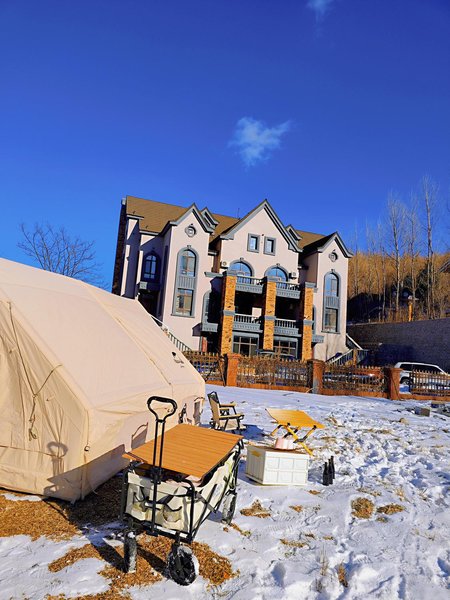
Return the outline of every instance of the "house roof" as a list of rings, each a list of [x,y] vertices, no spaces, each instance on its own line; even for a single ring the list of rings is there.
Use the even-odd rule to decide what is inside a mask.
[[[213,235],[211,237],[211,242],[224,233],[225,233],[230,229],[237,223],[238,223],[240,219],[223,215],[212,213],[213,217],[219,222],[215,230]]]
[[[177,221],[195,205],[187,207],[144,199],[132,196],[126,196],[126,216],[138,218],[140,222],[139,226],[141,231],[146,231],[157,234],[163,231],[166,226],[171,222]],[[278,222],[276,215],[266,200],[242,218],[232,217],[216,213],[209,213],[218,223],[210,237],[210,243],[214,242],[221,236],[230,233],[241,222],[250,217],[255,211],[267,206]],[[301,238],[297,243],[299,250],[303,250],[307,254],[321,248],[334,236],[338,236],[340,242],[346,248],[337,232],[327,235],[299,230],[292,228]],[[292,234],[286,233],[292,241],[296,241]],[[280,227],[284,227],[280,222]]]
[[[156,233],[160,233],[169,221],[177,220],[187,212],[190,208],[155,201],[151,200],[147,200],[131,196],[126,196],[126,211],[128,216],[140,217],[140,229]]]
[[[312,241],[303,247],[304,256],[310,254],[316,251],[322,252],[330,241],[333,240],[337,243],[344,255],[348,258],[353,256],[352,252],[347,248],[343,241],[338,232],[334,232],[326,236],[322,236],[319,238]],[[311,234],[316,236],[319,234]],[[301,240],[302,243],[305,240]]]
[[[321,240],[325,240],[326,237],[330,237],[323,234],[309,232],[295,229],[297,233],[301,238],[298,243],[299,247],[303,249],[313,243],[317,242]]]
[[[247,222],[255,215],[264,210],[286,240],[290,249],[297,252],[301,251],[297,244],[297,238],[293,236],[288,227],[284,226],[271,206],[267,199],[265,199],[258,205],[243,217],[240,219],[236,219],[236,222],[224,232],[222,233],[221,238],[224,239],[234,239],[234,234]]]

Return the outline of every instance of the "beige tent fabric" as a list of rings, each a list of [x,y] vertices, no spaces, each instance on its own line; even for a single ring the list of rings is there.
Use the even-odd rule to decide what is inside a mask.
[[[2,419],[0,430],[0,487],[75,500],[84,496],[124,466],[122,454],[153,437],[154,420],[145,405],[152,394],[175,399],[179,409],[167,426],[176,425],[184,408],[185,418],[192,423],[198,418],[198,408],[205,395],[204,381],[137,301],[119,297],[79,281],[9,261],[0,258],[0,408]]]

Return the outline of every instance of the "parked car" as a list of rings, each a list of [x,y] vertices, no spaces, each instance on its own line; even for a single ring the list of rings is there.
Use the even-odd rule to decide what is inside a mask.
[[[400,383],[410,386],[413,382],[412,377],[412,373],[424,373],[418,376],[414,375],[414,383],[426,389],[450,389],[450,375],[437,365],[424,363],[412,362],[399,362],[394,365],[397,368],[401,369],[400,379]]]

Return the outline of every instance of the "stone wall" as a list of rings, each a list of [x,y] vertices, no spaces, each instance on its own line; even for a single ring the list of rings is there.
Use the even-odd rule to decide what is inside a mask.
[[[443,319],[416,321],[404,323],[376,323],[347,325],[347,333],[364,348],[369,349],[376,364],[391,363],[402,361],[413,361],[436,364],[450,373],[450,318]]]

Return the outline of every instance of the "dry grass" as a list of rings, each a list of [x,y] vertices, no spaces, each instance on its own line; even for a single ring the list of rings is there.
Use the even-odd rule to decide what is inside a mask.
[[[284,545],[290,547],[296,548],[309,547],[307,543],[295,540],[288,540],[284,538],[283,538],[279,541]]]
[[[88,526],[100,528],[118,520],[122,479],[118,477],[114,477],[85,499],[73,505],[56,499],[44,499],[34,502],[26,500],[8,500],[0,493],[0,538],[23,534],[28,535],[34,540],[42,536],[55,540],[68,540],[81,534]],[[80,600],[115,600],[129,598],[127,587],[149,585],[161,580],[166,568],[166,561],[172,542],[164,537],[154,537],[141,534],[138,539],[137,573],[123,573],[123,545],[114,546],[107,544],[99,546],[88,544],[79,548],[72,548],[62,557],[49,565],[49,571],[57,572],[80,560],[88,558],[97,558],[107,563],[101,574],[111,581],[110,587],[106,592],[77,598]],[[213,552],[206,544],[194,542],[191,547],[199,562],[201,575],[212,585],[219,585],[235,575],[227,558]]]
[[[67,554],[49,565],[49,571],[57,572],[79,560],[93,557],[110,563],[101,571],[101,575],[111,581],[110,589],[102,594],[85,596],[85,598],[108,600],[118,598],[129,598],[127,588],[134,586],[148,586],[162,580],[166,567],[167,557],[173,542],[167,538],[150,536],[143,534],[138,537],[138,545],[137,568],[135,573],[123,573],[123,545],[114,546],[107,545],[96,547],[88,544],[80,548],[70,550]],[[216,586],[235,576],[228,559],[213,552],[207,544],[194,542],[192,546],[193,551],[199,562],[199,574],[212,584]]]
[[[333,537],[335,536],[329,535],[323,537],[324,540],[328,540],[328,541],[336,539]]]
[[[361,497],[352,501],[351,505],[353,510],[352,512],[353,516],[363,519],[367,519],[372,517],[374,510],[374,503],[370,500],[366,498]]]
[[[320,491],[316,490],[308,490],[309,493],[313,495],[320,495]]]
[[[229,526],[230,527],[235,530],[243,536],[246,537],[250,537],[251,533],[251,531],[241,529],[237,524],[232,522]]]
[[[383,429],[369,428],[363,431],[368,432],[369,432],[377,434],[393,434],[393,431],[389,429]]]
[[[384,514],[389,515],[404,511],[404,507],[398,504],[393,503],[377,508],[377,513],[381,513]]]
[[[289,507],[296,512],[299,513],[303,510],[303,506],[301,505],[293,505]]]
[[[364,487],[360,487],[357,491],[361,493],[363,493],[374,496],[375,497],[381,496],[381,492]]]
[[[329,561],[326,553],[323,547],[320,556],[320,573],[323,578],[327,575],[329,567]]]
[[[118,520],[122,479],[118,477],[114,477],[99,487],[96,493],[92,493],[85,499],[74,504],[55,499],[44,498],[40,501],[14,500],[9,500],[0,494],[0,537],[8,537],[14,535],[28,535],[34,540],[42,536],[55,540],[61,540],[70,539],[81,532],[87,525],[101,526]]]
[[[331,444],[336,444],[337,442],[337,438],[334,436],[324,435],[316,438],[319,439],[317,440]]]
[[[348,587],[348,576],[346,567],[342,561],[338,566],[337,568],[338,580],[341,585],[346,588]]]
[[[312,539],[315,539],[315,534],[311,533],[313,532],[307,532],[309,533],[304,533],[304,536]]]
[[[399,487],[395,489],[395,492],[398,497],[401,501],[406,501],[406,497],[403,489]]]
[[[245,516],[251,516],[259,518],[266,518],[271,516],[271,513],[269,509],[264,508],[261,504],[259,500],[255,500],[251,506],[247,508],[241,509],[241,514]]]

